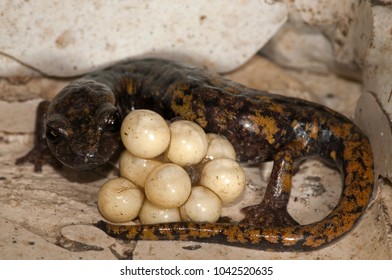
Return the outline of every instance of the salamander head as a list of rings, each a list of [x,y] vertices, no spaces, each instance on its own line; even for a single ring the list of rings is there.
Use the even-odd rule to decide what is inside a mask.
[[[95,81],[83,80],[79,80],[72,83],[60,91],[51,103],[47,111],[46,126],[46,137],[49,148],[54,156],[65,165],[75,169],[90,169],[106,163],[118,150],[121,144],[119,131],[121,126],[122,117],[116,105],[115,97],[110,88],[105,85]]]

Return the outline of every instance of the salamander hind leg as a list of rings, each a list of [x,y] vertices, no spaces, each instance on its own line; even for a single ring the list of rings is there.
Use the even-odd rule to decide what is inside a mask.
[[[264,197],[262,203],[244,208],[241,210],[245,215],[244,219],[240,222],[243,224],[250,224],[259,227],[273,227],[294,226],[298,224],[287,211],[287,206],[290,195],[294,165],[294,161],[303,155],[304,147],[299,143],[296,142],[289,145],[275,156],[274,160],[274,164]]]

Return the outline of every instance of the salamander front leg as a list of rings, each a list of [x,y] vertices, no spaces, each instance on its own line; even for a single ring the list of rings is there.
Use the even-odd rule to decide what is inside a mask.
[[[301,145],[295,143],[286,147],[286,149],[280,152],[275,156],[273,168],[263,201],[259,204],[243,208],[242,211],[245,215],[245,218],[240,222],[246,224],[251,224],[256,226],[269,227],[275,227],[297,225],[299,225],[290,215],[287,211],[287,206],[290,195],[294,165],[294,160],[300,156],[302,148]]]

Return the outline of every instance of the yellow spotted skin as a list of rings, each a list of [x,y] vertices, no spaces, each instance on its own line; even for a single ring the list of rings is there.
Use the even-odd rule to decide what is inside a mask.
[[[113,237],[130,240],[188,240],[223,244],[263,250],[286,251],[305,251],[318,249],[336,240],[352,229],[368,205],[373,189],[373,160],[369,141],[349,119],[321,105],[302,100],[250,89],[203,69],[163,59],[138,59],[124,62],[90,74],[70,84],[50,103],[46,118],[46,126],[49,148],[56,158],[68,166],[81,169],[93,167],[106,162],[120,145],[109,141],[120,137],[116,133],[115,110],[122,118],[133,109],[149,109],[158,112],[166,119],[181,118],[197,122],[207,131],[223,135],[233,144],[240,161],[256,163],[273,160],[274,165],[263,201],[259,204],[242,209],[246,217],[238,224],[207,224],[181,223],[149,225],[117,226],[101,221],[96,225]],[[322,220],[308,225],[300,225],[287,213],[287,205],[290,194],[294,162],[311,156],[318,156],[339,169],[342,176],[343,188],[340,200],[332,212]],[[85,131],[82,140],[80,131]],[[109,114],[101,116],[103,110]],[[109,131],[113,133],[111,137],[107,137]],[[102,121],[95,120],[102,117]]]

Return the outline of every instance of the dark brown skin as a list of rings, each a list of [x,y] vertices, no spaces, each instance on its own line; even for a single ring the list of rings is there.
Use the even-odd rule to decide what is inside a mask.
[[[225,136],[233,144],[240,161],[255,163],[273,160],[274,165],[264,199],[260,204],[242,209],[246,217],[238,224],[204,224],[184,223],[126,226],[112,225],[101,221],[96,225],[113,237],[131,240],[188,240],[217,243],[263,250],[286,251],[306,251],[320,248],[332,242],[351,230],[366,208],[373,190],[373,159],[369,141],[353,123],[345,117],[323,106],[303,100],[275,95],[247,88],[206,70],[160,59],[143,59],[125,62],[87,75],[64,88],[49,105],[46,118],[46,138],[50,151],[62,163],[75,169],[88,169],[104,164],[121,148],[119,130],[122,120],[131,110],[144,108],[156,111],[167,119],[178,117],[196,122],[207,131]],[[310,156],[318,156],[339,169],[342,175],[343,187],[341,198],[334,210],[323,220],[307,225],[300,225],[287,213],[287,205],[290,194],[294,163]],[[29,160],[35,161],[36,170],[40,170],[40,162],[31,155],[21,159],[19,163]]]

